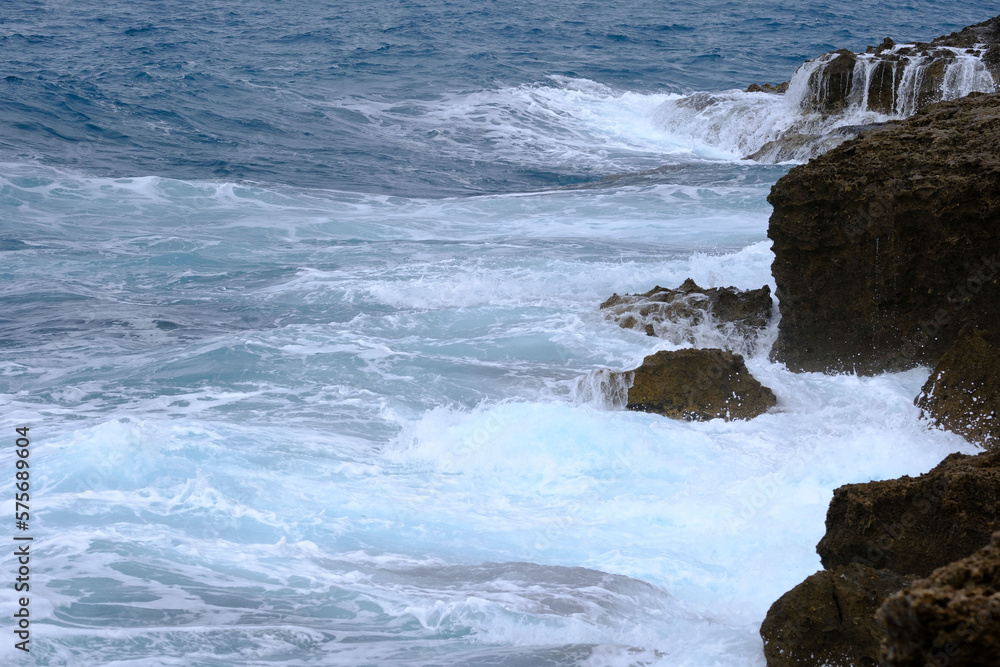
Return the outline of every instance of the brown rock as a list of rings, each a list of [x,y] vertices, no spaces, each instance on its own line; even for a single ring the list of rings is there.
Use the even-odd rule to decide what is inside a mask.
[[[994,447],[1000,439],[1000,327],[980,327],[969,325],[962,330],[954,346],[941,357],[915,402],[925,416],[929,417],[939,425],[962,435],[972,442],[987,447]]]
[[[765,285],[761,289],[743,291],[730,287],[703,289],[689,278],[676,289],[669,289],[658,286],[643,294],[614,295],[600,305],[608,318],[616,322],[622,327],[644,331],[649,335],[667,335],[677,343],[692,342],[691,328],[709,319],[722,328],[743,337],[755,337],[771,320],[772,300],[769,287]],[[680,325],[681,335],[677,335],[678,327],[671,327],[672,331],[668,332],[665,325]]]
[[[881,44],[877,47],[869,46],[865,53],[873,53],[877,55],[881,55],[885,51],[894,49],[896,45],[895,41],[890,38],[891,37],[886,36]]]
[[[826,518],[826,533],[816,548],[824,567],[828,569],[856,562],[876,568],[887,568],[901,574],[926,576],[936,568],[968,555],[988,544],[992,533],[1000,528],[1000,448],[974,456],[953,453],[927,473],[915,478],[904,476],[899,479],[846,485],[835,490]]]
[[[853,665],[857,667],[873,667],[878,664],[880,645],[885,631],[873,615],[887,597],[907,585],[911,580],[889,571],[854,564],[816,573],[782,596],[772,605],[760,629],[768,667],[800,667],[828,665]]]
[[[984,22],[967,27],[960,31],[938,38],[931,42],[931,46],[947,46],[970,49],[982,45],[987,49],[982,59],[995,80],[1000,82],[1000,15]]]
[[[646,357],[640,367],[631,372],[634,381],[628,392],[627,409],[655,413],[673,418],[694,421],[703,421],[720,417],[726,420],[751,419],[765,412],[777,402],[773,392],[759,383],[747,370],[742,356],[718,349],[684,349],[675,351],[661,351]]]
[[[956,93],[946,82],[954,79],[947,74],[958,59],[955,49],[964,49],[967,54],[980,58],[995,82],[1000,81],[1000,16],[954,34],[933,40],[900,47],[888,37],[877,47],[869,47],[863,55],[843,49],[827,53],[811,61],[805,94],[799,102],[806,114],[791,124],[781,136],[750,152],[745,159],[767,162],[808,159],[824,153],[848,139],[857,137],[865,128],[838,123],[832,132],[816,127],[815,116],[835,116],[862,111],[862,106],[867,100],[867,110],[893,116],[906,116]],[[978,78],[974,86],[987,92],[1000,90],[985,78]],[[754,84],[746,92],[766,91],[767,87]]]
[[[974,94],[962,99],[933,105],[906,121],[869,132],[788,173],[774,187],[768,199],[774,208],[769,227],[775,258],[772,268],[782,317],[772,357],[796,371],[841,371],[869,374],[933,364],[953,345],[961,328],[996,306],[977,294],[982,285],[1000,276],[1000,94]]]
[[[951,297],[954,307],[961,309],[970,304],[982,303],[983,307],[975,309],[973,321],[962,328],[954,345],[939,360],[914,403],[922,409],[922,414],[944,427],[961,434],[971,441],[986,447],[993,447],[1000,438],[1000,427],[996,424],[1000,411],[1000,309],[991,306],[1000,302],[1000,261],[985,264],[980,274],[972,278]]]
[[[812,110],[829,114],[836,113],[844,110],[848,105],[853,86],[854,72],[857,61],[857,55],[846,49],[840,49],[836,54],[825,66],[818,69],[813,73],[809,83],[809,89],[815,93],[809,99]]]
[[[923,68],[917,101],[918,109],[941,100],[941,92],[944,86],[947,67],[955,62],[955,55],[950,51],[934,54],[932,62]]]
[[[747,87],[744,92],[762,92],[778,94],[784,94],[788,89],[790,82],[786,81],[779,84],[774,84],[766,83],[762,85],[754,83]]]
[[[990,545],[972,555],[937,570],[926,579],[916,581],[887,600],[876,615],[887,629],[882,650],[882,664],[888,667],[923,667],[927,665],[955,667],[986,667],[1000,664],[1000,534],[996,534]]]
[[[766,142],[756,151],[743,158],[760,162],[774,163],[792,160],[797,161],[803,161],[834,148],[850,138],[857,136],[858,132],[852,132],[850,128],[838,128],[834,131],[826,134],[808,134],[791,131],[785,133],[778,139]]]
[[[872,73],[868,88],[868,110],[889,115],[893,114],[895,110],[898,81],[901,79],[901,71],[903,67],[899,58],[884,57],[881,61],[876,64]]]

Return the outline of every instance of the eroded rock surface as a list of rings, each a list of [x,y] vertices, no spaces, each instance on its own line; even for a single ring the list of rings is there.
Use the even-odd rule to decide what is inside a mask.
[[[780,94],[787,92],[790,83],[786,81],[778,84],[769,84],[771,83],[760,84],[754,83],[747,87],[744,92],[762,92]]]
[[[877,568],[887,568],[900,574],[926,576],[936,568],[968,555],[988,544],[992,533],[1000,529],[1000,449],[973,456],[953,453],[929,472],[914,478],[905,476],[898,479],[846,485],[835,490],[826,518],[827,532],[816,547],[824,567],[828,569],[855,562]]]
[[[998,92],[1000,79],[1000,16],[926,43],[898,44],[888,37],[877,47],[870,47],[862,54],[843,49],[825,54],[807,62],[798,70],[784,91],[772,86],[751,85],[744,92],[788,92],[787,106],[801,114],[784,132],[749,152],[747,159],[768,162],[806,159],[823,153],[886,120],[901,120],[936,102],[960,98],[971,92]],[[865,124],[850,123],[849,118],[865,117]]]
[[[842,371],[870,374],[935,364],[955,342],[962,327],[979,319],[996,304],[982,295],[984,285],[1000,276],[1000,94],[974,94],[962,99],[936,104],[904,122],[868,133],[792,170],[775,185],[768,199],[774,208],[768,231],[776,258],[772,266],[782,318],[772,356],[796,371]]]
[[[692,340],[692,329],[706,322],[710,322],[725,332],[744,337],[754,337],[770,322],[772,311],[772,298],[768,285],[755,290],[738,290],[732,287],[701,288],[692,279],[686,279],[676,290],[657,286],[643,294],[614,295],[599,306],[607,316],[622,327],[640,330],[651,336],[664,336],[678,343]]]
[[[800,667],[828,665],[854,665],[858,667],[873,667],[878,664],[881,642],[884,635],[883,626],[875,619],[875,613],[886,598],[910,583],[910,579],[886,570],[879,570],[856,564],[817,572],[777,600],[771,607],[761,627],[765,656],[769,667]]]
[[[774,393],[754,378],[747,370],[742,356],[721,349],[684,349],[675,351],[661,351],[646,357],[640,367],[631,372],[634,381],[628,391],[627,409],[656,413],[672,418],[693,421],[703,421],[715,418],[730,420],[751,419],[765,412],[777,403]]]
[[[990,545],[972,555],[937,570],[926,579],[918,580],[889,598],[878,612],[878,618],[884,623],[886,634],[882,649],[882,663],[888,667],[924,667],[928,665],[946,665],[950,667],[984,667],[1000,664],[1000,534],[996,534]]]
[[[941,426],[962,435],[972,442],[988,448],[994,447],[1000,440],[1000,326],[978,326],[968,325],[963,329],[954,345],[938,362],[915,402],[925,415]]]

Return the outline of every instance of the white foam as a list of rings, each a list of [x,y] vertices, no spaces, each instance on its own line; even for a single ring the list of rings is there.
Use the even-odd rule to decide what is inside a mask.
[[[925,427],[912,404],[927,369],[875,378],[790,373],[757,350],[746,359],[752,373],[778,394],[778,408],[751,422],[684,423],[623,410],[600,369],[632,369],[653,351],[678,345],[615,326],[596,309],[612,292],[640,292],[692,278],[704,286],[773,287],[764,183],[684,183],[431,201],[253,189],[152,179],[121,182],[48,173],[41,181],[10,179],[23,234],[46,249],[6,253],[22,294],[51,294],[66,285],[92,302],[38,301],[19,323],[29,331],[63,328],[10,353],[0,425],[32,424],[37,500],[38,587],[41,661],[57,664],[97,654],[135,665],[154,653],[164,665],[194,659],[263,662],[442,664],[505,656],[512,662],[762,665],[758,626],[770,602],[819,566],[814,550],[832,490],[839,484],[923,472],[949,451],[971,449],[955,436]],[[10,448],[0,450],[0,467],[11,467]],[[699,330],[696,342],[716,340]]]

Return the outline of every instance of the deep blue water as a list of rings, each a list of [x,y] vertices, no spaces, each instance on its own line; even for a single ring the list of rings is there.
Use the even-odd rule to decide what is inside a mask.
[[[750,83],[786,81],[804,60],[836,48],[934,37],[994,15],[994,3],[548,2],[168,2],[1,2],[0,16],[0,479],[14,471],[13,428],[31,427],[32,652],[16,651],[9,628],[16,600],[5,584],[0,601],[0,663],[51,666],[414,665],[764,666],[758,628],[772,601],[821,566],[814,550],[833,489],[842,484],[925,472],[951,451],[972,451],[962,438],[929,428],[912,403],[928,369],[872,378],[791,373],[768,359],[774,324],[755,343],[730,338],[706,324],[679,325],[675,337],[653,338],[607,321],[596,307],[610,295],[682,283],[773,289],[766,195],[790,166],[741,160],[799,116],[796,98],[738,92]],[[778,407],[752,421],[687,423],[621,409],[606,370],[628,370],[659,349],[736,345],[755,376],[776,392]],[[11,486],[3,482],[0,515],[14,514]]]
[[[784,82],[804,60],[838,47],[859,50],[891,33],[898,41],[930,38],[990,17],[994,3],[886,2],[843,3],[630,1],[626,2],[276,2],[26,2],[5,2],[0,21],[0,160],[69,167],[91,175],[122,176],[151,175],[429,196],[463,193],[509,192],[596,179],[606,173],[594,165],[545,164],[494,151],[503,138],[491,138],[489,110],[461,104],[468,94],[550,83],[553,76],[597,82],[618,91],[682,93],[742,88],[755,81]],[[463,121],[452,124],[433,115],[443,108],[452,108]]]

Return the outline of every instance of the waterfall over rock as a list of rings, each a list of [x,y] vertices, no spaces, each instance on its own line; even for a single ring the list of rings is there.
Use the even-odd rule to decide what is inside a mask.
[[[909,117],[929,104],[961,98],[973,92],[997,92],[1000,79],[1000,16],[930,42],[898,44],[888,37],[878,46],[857,54],[844,48],[803,63],[788,82],[776,86],[753,84],[744,91],[697,93],[663,103],[657,118],[667,130],[688,133],[696,140],[729,153],[761,162],[805,161],[831,149],[869,128]]]
[[[805,110],[827,114],[872,112],[897,117],[906,117],[930,103],[963,97],[970,92],[992,92],[995,88],[994,78],[981,58],[986,45],[965,49],[946,46],[894,45],[889,39],[878,49],[868,53],[856,54],[846,50],[837,51],[817,59],[815,67],[803,68],[803,73],[808,75],[807,95],[800,103]]]
[[[750,154],[748,158],[768,162],[808,159],[829,149],[875,124],[906,118],[932,103],[962,98],[972,92],[995,92],[1000,78],[1000,16],[989,21],[928,43],[897,44],[887,36],[879,47],[869,47],[865,53],[854,53],[845,49],[829,53],[806,63],[798,69],[788,86],[786,106],[798,112],[799,118],[791,123],[788,130]]]

